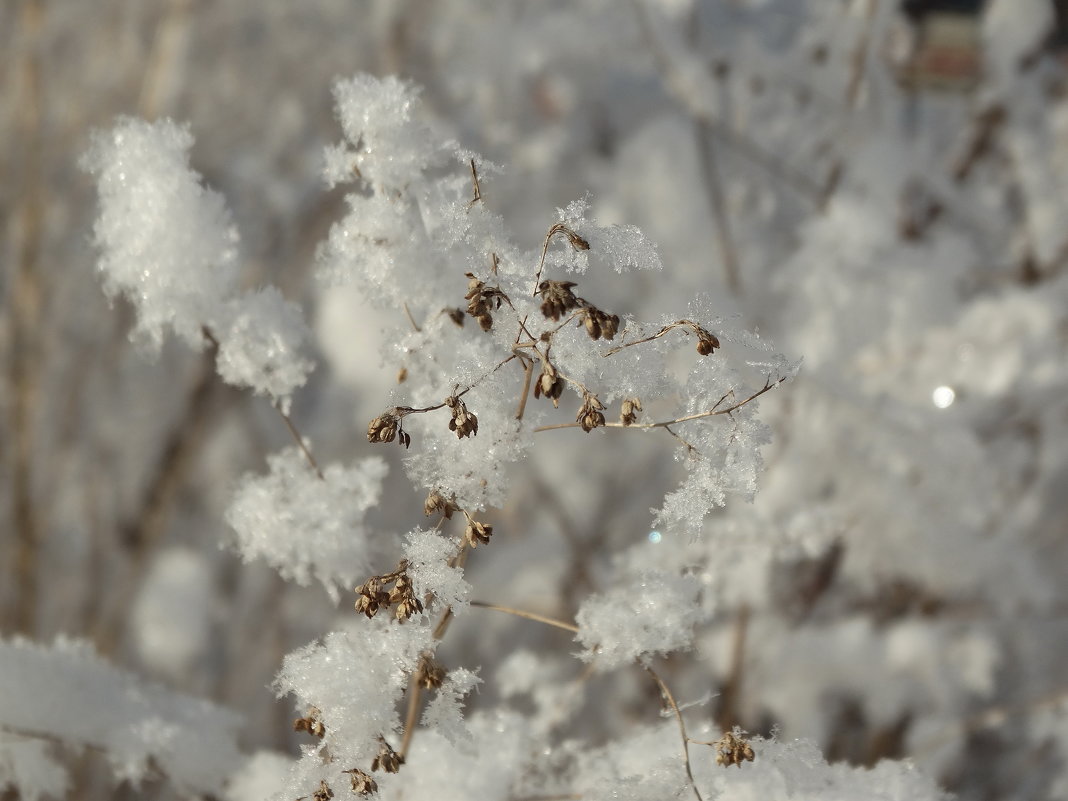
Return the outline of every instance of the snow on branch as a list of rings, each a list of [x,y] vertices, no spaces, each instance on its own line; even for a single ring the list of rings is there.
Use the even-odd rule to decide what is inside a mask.
[[[87,643],[59,637],[50,647],[18,639],[0,642],[0,700],[0,782],[12,782],[23,789],[22,773],[6,771],[7,754],[18,748],[19,764],[28,754],[41,763],[49,761],[41,747],[29,745],[33,738],[103,750],[117,777],[135,784],[156,771],[167,777],[181,793],[217,794],[241,758],[236,739],[240,718],[208,702],[149,684],[101,659]],[[66,777],[53,765],[45,775],[34,771],[33,782],[24,789],[28,798],[66,786]]]

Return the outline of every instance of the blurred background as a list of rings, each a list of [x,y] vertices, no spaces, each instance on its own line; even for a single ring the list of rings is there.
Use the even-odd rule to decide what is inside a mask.
[[[1068,5],[1060,0],[500,0],[304,0],[300,3],[187,0],[9,0],[0,5],[0,355],[0,634],[49,642],[60,633],[85,638],[112,663],[240,712],[243,748],[296,752],[291,706],[268,689],[283,655],[352,613],[347,597],[335,609],[320,588],[288,585],[264,565],[244,565],[228,551],[224,512],[237,480],[291,440],[269,404],[221,384],[210,357],[169,344],[154,360],[129,339],[133,309],[104,299],[94,267],[95,187],[77,165],[92,132],[126,115],[187,121],[196,140],[192,164],[234,209],[248,287],[272,282],[303,307],[317,334],[317,372],[294,400],[293,418],[324,464],[369,454],[365,424],[389,403],[398,368],[381,344],[386,315],[364,305],[358,288],[327,290],[311,280],[316,247],[343,212],[342,192],[322,184],[322,148],[340,138],[329,89],[335,76],[396,74],[422,85],[426,111],[463,145],[506,168],[482,186],[485,200],[533,248],[566,203],[589,194],[600,222],[636,224],[658,245],[666,272],[605,282],[596,293],[607,309],[646,318],[683,311],[698,293],[805,364],[799,379],[760,400],[760,416],[774,429],[756,502],[727,504],[694,550],[716,588],[716,623],[701,634],[697,651],[664,665],[680,696],[709,699],[704,713],[720,725],[816,740],[830,759],[862,764],[907,756],[964,799],[1067,799],[1068,511]],[[643,438],[604,439],[597,460],[580,459],[588,442],[563,435],[521,467],[508,505],[494,514],[500,537],[468,569],[477,597],[571,620],[585,594],[604,587],[621,560],[656,561],[648,512],[679,479],[671,447]],[[536,651],[544,670],[577,673],[568,639],[493,616],[458,623],[444,649],[488,678],[474,704],[495,704],[494,671],[518,647]],[[596,740],[656,701],[640,677],[617,675],[591,694],[580,735]],[[423,524],[422,498],[409,488],[393,449],[394,472],[375,524],[398,535]],[[106,764],[89,752],[70,757],[84,797],[112,795]],[[163,782],[117,797],[170,797]]]

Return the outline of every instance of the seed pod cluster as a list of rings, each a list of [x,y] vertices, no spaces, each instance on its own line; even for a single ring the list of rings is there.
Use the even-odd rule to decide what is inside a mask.
[[[325,780],[321,780],[318,789],[312,794],[313,801],[328,801],[334,797],[334,793]]]
[[[403,756],[397,754],[384,738],[380,738],[380,748],[378,753],[373,760],[371,766],[373,771],[381,770],[388,773],[397,773],[405,761]]]
[[[465,530],[465,539],[470,546],[474,548],[481,544],[488,544],[493,532],[493,527],[470,518],[469,517],[467,526]]]
[[[696,347],[698,353],[702,355],[708,355],[714,352],[717,348],[721,347],[719,339],[713,334],[702,328],[697,327],[696,332],[698,336],[698,341]]]
[[[477,319],[482,330],[487,331],[491,330],[493,323],[492,310],[500,308],[504,297],[499,288],[488,286],[472,273],[465,273],[469,280],[468,290],[464,298],[468,301],[467,314]]]
[[[580,423],[582,430],[588,433],[595,428],[605,426],[606,422],[603,412],[604,406],[595,395],[588,393],[584,395],[582,405],[576,417],[576,422]]]
[[[423,611],[424,607],[422,601],[415,595],[413,585],[407,573],[408,565],[407,560],[401,560],[396,570],[390,573],[369,578],[366,582],[355,589],[359,596],[355,604],[356,611],[372,619],[380,610],[396,606],[395,617],[402,622]]]
[[[293,723],[293,731],[303,731],[317,738],[322,739],[325,735],[325,727],[320,718],[320,711],[313,706],[305,717],[295,719]]]
[[[584,309],[582,322],[588,335],[594,340],[602,339],[612,340],[617,332],[620,320],[617,315],[610,315],[592,306],[588,306]]]
[[[368,425],[367,436],[369,443],[387,443],[392,442],[399,437],[399,442],[406,448],[410,447],[411,439],[410,435],[403,431],[400,425],[400,418],[391,412],[386,412],[372,420]]]
[[[366,796],[378,792],[378,787],[377,783],[370,775],[359,769],[355,768],[342,772],[350,775],[352,792],[357,794]]]
[[[555,321],[572,309],[579,307],[579,300],[571,290],[578,284],[568,281],[543,280],[539,285],[538,292],[542,297],[541,311],[544,316]]]
[[[477,418],[473,413],[469,412],[464,402],[459,397],[451,396],[444,401],[453,414],[449,423],[449,429],[455,432],[458,438],[477,435],[478,423]]]
[[[542,373],[539,376],[534,388],[534,394],[535,398],[543,396],[553,401],[554,407],[559,407],[558,401],[562,393],[564,387],[564,383],[553,366],[546,361],[543,365]]]
[[[755,760],[755,753],[751,745],[747,740],[728,731],[715,744],[717,753],[716,760],[717,764],[725,766],[735,765],[740,768],[743,761],[751,761]]]
[[[446,520],[451,519],[453,513],[459,509],[455,502],[455,499],[447,499],[435,490],[429,493],[424,503],[424,513],[426,517],[436,513],[441,513]]]
[[[625,426],[630,426],[636,422],[638,413],[642,411],[642,407],[639,398],[628,398],[623,401],[621,405],[620,422]]]
[[[419,664],[415,674],[415,682],[425,689],[439,689],[441,686],[447,674],[445,668],[439,663],[427,652],[421,655]]]

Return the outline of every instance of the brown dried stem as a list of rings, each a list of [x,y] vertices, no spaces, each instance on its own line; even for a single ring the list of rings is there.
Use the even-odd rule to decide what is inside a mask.
[[[647,665],[642,666],[647,671],[657,684],[663,697],[668,703],[676,718],[680,732],[682,743],[685,770],[692,789],[698,801],[705,801],[697,787],[692,771],[688,749],[690,739],[687,733],[684,720],[680,709],[671,691],[657,672]]]
[[[578,633],[579,629],[576,625],[535,613],[500,605],[479,601],[470,601],[470,606],[496,611],[531,620],[574,633]]]
[[[717,408],[731,393],[726,395],[710,410],[665,421],[649,423],[633,423],[625,426],[622,422],[607,422],[604,427],[634,430],[644,430],[658,428],[666,428],[673,425],[714,416],[727,415],[748,404],[785,381],[788,377],[781,377],[774,380],[769,376],[764,386],[744,399],[725,408]],[[580,423],[562,423],[538,427],[534,429],[535,433],[544,431],[578,427]]]

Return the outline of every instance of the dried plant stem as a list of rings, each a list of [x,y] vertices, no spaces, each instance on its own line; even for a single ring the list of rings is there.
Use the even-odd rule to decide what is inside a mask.
[[[531,620],[574,633],[578,633],[579,629],[576,625],[545,616],[535,613],[500,605],[477,601],[471,601],[470,606],[496,611]]]
[[[415,320],[409,308],[408,304],[405,301],[402,305],[405,314],[409,322],[416,333],[421,333],[422,330]]]
[[[300,448],[309,464],[314,470],[320,480],[325,480],[324,475],[311,451],[297,429],[291,418],[281,407],[278,403],[274,403],[274,407],[284,422],[288,430]]]
[[[413,673],[409,680],[407,710],[403,737],[400,747],[397,752],[402,758],[407,756],[412,738],[413,738],[421,706],[421,701],[423,689]],[[439,641],[443,638],[454,618],[452,606],[448,606],[444,611],[434,629],[433,638]],[[462,540],[455,556],[450,559],[450,566],[464,566],[469,550],[469,546],[466,540]],[[469,516],[467,512],[463,509],[465,516]]]
[[[717,238],[727,286],[734,295],[741,294],[741,283],[738,250],[733,234],[726,194],[724,190],[722,178],[716,156],[716,145],[712,127],[706,119],[694,118],[694,124],[699,164],[701,170],[716,226]]]
[[[774,380],[769,377],[763,387],[742,400],[723,409],[714,408],[707,411],[681,417],[672,420],[649,423],[633,423],[625,426],[622,422],[607,422],[604,427],[632,430],[645,430],[659,428],[667,428],[672,425],[715,416],[728,415],[751,402],[785,381],[787,377],[781,377]],[[569,422],[538,427],[534,429],[535,433],[544,431],[571,428],[581,426],[576,422]],[[717,404],[721,403],[731,393],[727,394]]]
[[[476,203],[482,201],[482,197],[479,179],[476,165],[473,157],[470,161],[470,167],[472,175],[473,191],[473,198],[469,203],[469,207],[474,205]],[[496,257],[494,253],[494,272],[496,272]]]
[[[602,357],[607,357],[615,354],[627,348],[652,341],[661,337],[673,330],[677,328],[684,327],[693,329],[694,333],[700,332],[703,328],[693,321],[684,319],[685,320],[679,320],[663,327],[656,333],[646,337],[621,344],[602,353]],[[626,337],[626,330],[622,335]]]
[[[42,358],[40,333],[44,288],[39,258],[45,223],[45,201],[41,176],[43,157],[41,57],[38,46],[44,10],[41,0],[31,0],[23,4],[20,20],[24,57],[19,65],[20,79],[18,133],[25,150],[22,157],[21,188],[22,201],[17,219],[20,238],[7,305],[9,340],[11,399],[8,436],[13,444],[11,471],[12,494],[11,521],[15,542],[15,607],[10,624],[14,631],[30,635],[34,633],[39,594],[37,551],[42,527],[34,492],[35,412],[39,405],[39,382]]]
[[[663,697],[668,703],[676,718],[678,725],[682,742],[683,754],[685,770],[694,794],[699,801],[705,801],[697,787],[692,771],[688,748],[690,742],[681,711],[671,691],[657,672],[647,665],[642,666],[647,671],[657,684]]]
[[[717,718],[717,724],[725,732],[730,731],[738,721],[738,711],[744,674],[744,659],[750,612],[749,607],[744,604],[738,609],[733,635],[730,670],[722,691]]]

